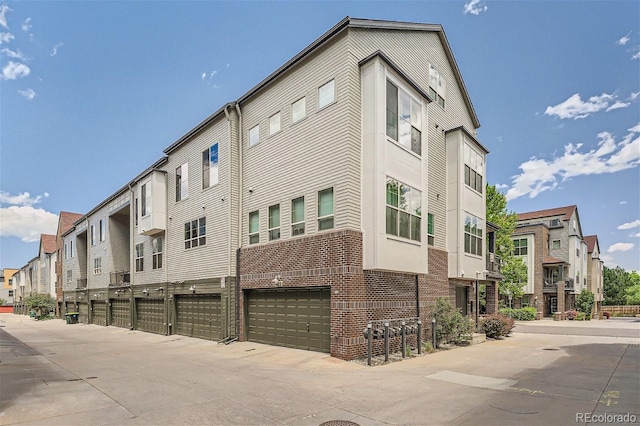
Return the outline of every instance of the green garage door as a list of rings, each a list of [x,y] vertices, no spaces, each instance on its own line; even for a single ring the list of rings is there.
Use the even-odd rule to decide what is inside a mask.
[[[111,307],[110,325],[126,328],[130,328],[130,301],[127,299],[112,299],[110,303]]]
[[[78,306],[79,317],[78,319],[79,323],[83,323],[88,324],[89,322],[88,314],[89,310],[89,306],[88,303],[79,303]]]
[[[137,323],[137,329],[143,331],[162,334],[165,333],[164,299],[156,299],[138,298],[136,301]]]
[[[248,292],[247,316],[248,332],[247,340],[261,343],[322,352],[330,352],[330,325],[331,313],[329,288],[307,288],[303,289],[253,290]]]
[[[220,295],[182,295],[176,297],[176,333],[182,335],[210,340],[219,340],[222,338],[221,313],[221,300]]]
[[[91,320],[92,324],[103,325],[101,326],[106,326],[106,305],[104,301],[92,301],[92,316]]]

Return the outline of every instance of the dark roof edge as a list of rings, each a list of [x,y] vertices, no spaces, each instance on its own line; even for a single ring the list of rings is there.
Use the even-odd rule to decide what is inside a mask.
[[[459,130],[466,134],[469,138],[481,148],[485,151],[485,154],[491,153],[490,152],[486,146],[485,146],[480,142],[479,142],[477,138],[463,126],[460,126],[455,128],[450,129],[445,132],[446,133],[454,132]]]

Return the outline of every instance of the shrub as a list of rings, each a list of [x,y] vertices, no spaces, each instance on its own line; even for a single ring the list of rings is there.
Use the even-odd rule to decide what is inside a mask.
[[[469,319],[462,315],[460,311],[454,308],[448,298],[438,298],[435,305],[431,310],[430,316],[436,319],[436,336],[437,344],[449,342],[458,342],[470,336],[472,331],[472,324]]]
[[[481,322],[481,328],[488,338],[495,338],[508,335],[514,327],[514,318],[509,318],[499,314],[494,314],[487,317]]]
[[[499,310],[499,313],[504,316],[520,321],[532,321],[536,319],[537,312],[536,308],[532,307],[524,307],[526,308],[516,309],[504,308]]]
[[[568,320],[573,320],[578,316],[578,312],[575,310],[569,310],[571,311],[567,311],[566,314]]]
[[[587,316],[582,312],[580,312],[576,315],[578,316],[574,319],[581,321],[586,320]]]
[[[593,293],[587,289],[583,289],[576,298],[576,307],[577,311],[581,312],[587,315],[591,314],[593,306],[595,302],[595,298]]]
[[[47,319],[51,318],[49,312],[55,309],[56,304],[56,300],[48,294],[33,293],[25,298],[25,303],[29,310],[35,311],[35,318],[38,320],[43,319]]]

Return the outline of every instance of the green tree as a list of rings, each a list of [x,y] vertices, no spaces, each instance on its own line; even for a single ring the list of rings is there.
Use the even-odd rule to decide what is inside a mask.
[[[486,184],[486,216],[487,220],[495,224],[500,228],[495,234],[495,251],[502,261],[501,273],[505,277],[499,284],[499,293],[506,296],[510,295],[514,298],[522,297],[524,293],[524,287],[527,283],[528,278],[526,265],[522,259],[513,255],[514,248],[513,241],[511,238],[517,224],[517,215],[513,212],[507,211],[507,203],[506,196],[498,191],[495,185]]]
[[[438,347],[441,343],[452,342],[457,342],[463,340],[465,336],[469,336],[472,331],[472,325],[471,321],[452,305],[448,298],[438,298],[435,305],[430,310],[430,316],[436,319],[436,338]]]
[[[620,267],[612,268],[607,268],[605,265],[603,272],[603,278],[604,296],[603,305],[625,305],[627,302],[627,297],[626,289],[634,285],[633,279],[637,279],[640,285],[640,277],[636,272],[630,273]]]
[[[56,300],[52,296],[48,294],[33,293],[25,298],[25,303],[30,311],[35,311],[36,319],[40,320],[49,317],[49,312],[55,309],[56,304]]]
[[[594,294],[590,291],[586,289],[583,289],[576,298],[576,307],[577,311],[584,313],[589,319],[590,317],[595,300]]]
[[[626,303],[629,305],[640,305],[640,275],[637,271],[633,271],[629,273],[630,284],[625,290]]]
[[[0,299],[0,306],[6,305],[7,303],[7,301],[5,299],[1,298]]]

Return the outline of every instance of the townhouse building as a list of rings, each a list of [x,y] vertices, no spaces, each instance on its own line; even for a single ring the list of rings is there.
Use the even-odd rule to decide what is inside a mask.
[[[600,259],[600,249],[597,235],[591,235],[589,236],[585,236],[584,239],[587,245],[587,289],[594,294],[594,302],[593,313],[599,312],[601,310],[604,297],[604,261]]]
[[[365,355],[363,329],[369,322],[398,319],[428,322],[428,309],[440,297],[447,297],[466,314],[478,313],[478,286],[486,287],[488,314],[497,309],[498,262],[487,253],[494,227],[485,220],[485,185],[487,148],[475,137],[480,124],[442,26],[345,18],[234,102],[227,103],[164,150],[164,156],[61,233],[64,256],[61,269],[65,309],[80,312],[80,321],[224,341],[238,339],[326,352],[346,360]]]
[[[64,311],[64,302],[63,285],[64,275],[62,267],[63,259],[69,259],[69,248],[65,246],[62,236],[65,233],[72,227],[75,221],[79,220],[82,216],[82,214],[63,211],[59,213],[57,230],[55,239],[56,249],[55,278],[55,297],[57,301],[56,310],[56,314],[59,318]],[[75,250],[74,245],[70,249]]]
[[[15,291],[12,284],[12,277],[20,270],[11,268],[3,268],[0,272],[2,274],[0,278],[2,285],[0,288],[0,299],[4,300],[6,306],[12,306],[14,301]]]
[[[577,205],[568,206],[518,214],[517,227],[513,234],[515,255],[520,256],[528,267],[528,278],[524,290],[525,296],[515,303],[524,306],[535,306],[547,316],[575,308],[575,297],[584,289],[588,289],[588,245],[583,235]],[[592,275],[593,280],[602,282],[602,268],[598,276]]]

